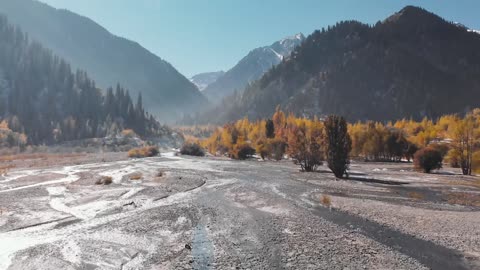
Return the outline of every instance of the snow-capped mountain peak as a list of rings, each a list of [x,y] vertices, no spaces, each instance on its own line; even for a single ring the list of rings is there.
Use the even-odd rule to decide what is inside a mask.
[[[239,93],[242,93],[245,88],[249,83],[258,79],[266,72],[283,61],[283,59],[290,56],[291,52],[305,40],[305,37],[301,32],[292,36],[286,37],[268,46],[257,48],[251,51],[232,68],[214,82],[208,85],[204,91],[205,95],[213,102],[219,102],[222,98],[232,94],[235,90]]]
[[[272,44],[270,47],[277,55],[281,55],[284,57],[289,56],[289,55],[293,50],[296,46],[298,46],[302,43],[305,38],[303,34],[302,33],[298,33],[298,34],[284,38],[283,39]]]

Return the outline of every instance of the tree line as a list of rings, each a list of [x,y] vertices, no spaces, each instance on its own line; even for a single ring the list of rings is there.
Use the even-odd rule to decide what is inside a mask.
[[[10,25],[6,17],[0,15],[0,119],[5,121],[3,131],[7,129],[24,136],[28,144],[51,144],[65,141],[105,136],[128,128],[143,136],[154,135],[160,127],[159,123],[150,115],[145,112],[141,95],[133,102],[128,90],[118,85],[114,88],[109,88],[104,92],[95,86],[95,82],[89,78],[86,72],[79,70],[74,72],[68,63],[38,43],[29,39],[28,35],[24,33],[17,27]]]
[[[263,159],[280,160],[288,156],[305,171],[313,171],[326,160],[329,165],[334,161],[343,160],[339,166],[346,170],[349,159],[358,159],[366,161],[401,162],[409,162],[415,159],[415,168],[427,172],[441,167],[444,162],[461,169],[463,174],[470,175],[474,171],[480,169],[480,109],[475,109],[464,116],[454,115],[445,115],[434,121],[426,118],[421,121],[403,119],[395,122],[382,123],[369,121],[365,122],[347,123],[342,117],[332,116],[322,120],[317,118],[309,119],[285,113],[277,108],[271,119],[265,119],[252,122],[245,118],[216,129],[209,138],[200,140],[199,143],[209,152],[214,155],[226,155],[235,159],[244,159],[257,154]],[[344,126],[344,130],[339,129]]]

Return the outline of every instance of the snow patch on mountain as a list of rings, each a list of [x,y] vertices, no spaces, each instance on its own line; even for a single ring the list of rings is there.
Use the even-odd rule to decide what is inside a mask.
[[[211,72],[201,73],[194,76],[190,78],[190,81],[195,84],[200,91],[203,91],[209,85],[213,83],[221,76],[225,74],[225,72],[223,71],[218,71],[216,72]]]
[[[469,32],[471,32],[475,33],[480,34],[480,30],[468,29]]]
[[[285,57],[274,50],[275,49],[270,48],[270,50],[280,59],[278,60],[283,60],[283,57]]]

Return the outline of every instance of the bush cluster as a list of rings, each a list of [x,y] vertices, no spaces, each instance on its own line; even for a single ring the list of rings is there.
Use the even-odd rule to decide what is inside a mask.
[[[113,178],[110,176],[103,176],[99,178],[95,183],[97,185],[109,185],[113,182]]]
[[[133,158],[139,158],[152,157],[157,156],[160,152],[157,146],[147,146],[147,147],[137,148],[131,149],[128,153],[128,157]]]
[[[182,155],[199,156],[205,156],[205,152],[203,148],[197,143],[185,143],[180,150],[180,152]]]
[[[443,157],[441,152],[438,150],[434,148],[430,147],[426,147],[416,152],[414,156],[414,165],[415,169],[419,171],[423,171],[425,173],[429,173],[433,170],[439,169],[442,168]]]
[[[230,151],[229,156],[234,159],[243,160],[253,157],[253,156],[256,152],[255,149],[250,146],[250,144],[246,143],[242,143],[240,144],[236,144],[232,150]]]

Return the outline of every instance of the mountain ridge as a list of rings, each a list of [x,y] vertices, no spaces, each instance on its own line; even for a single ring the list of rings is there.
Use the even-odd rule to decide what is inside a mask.
[[[480,36],[461,28],[426,10],[415,7],[407,7],[373,26],[354,21],[345,21],[321,30],[317,30],[292,52],[292,56],[268,72],[248,87],[242,95],[229,97],[228,102],[212,110],[205,119],[216,119],[216,122],[226,122],[247,116],[252,119],[265,118],[273,114],[277,106],[301,116],[310,117],[337,114],[343,115],[352,120],[371,120],[384,121],[406,118],[420,119],[424,117],[434,118],[446,113],[461,113],[480,105]]]
[[[171,121],[178,118],[187,113],[192,113],[206,105],[207,101],[194,85],[170,64],[150,51],[144,48],[137,42],[112,34],[105,28],[89,18],[64,9],[57,9],[41,2],[29,0],[0,1],[0,12],[6,15],[11,22],[19,26],[33,38],[71,63],[73,67],[88,71],[98,84],[103,88],[119,83],[130,89],[133,95],[142,92],[145,98],[145,106],[162,120]]]
[[[278,65],[284,58],[288,56],[294,48],[303,42],[305,36],[301,33],[292,36],[286,37],[267,46],[257,48],[252,50],[233,67],[211,84],[207,86],[203,92],[211,102],[218,103],[225,97],[236,91],[240,94],[248,84],[258,79],[266,72],[274,66]]]

